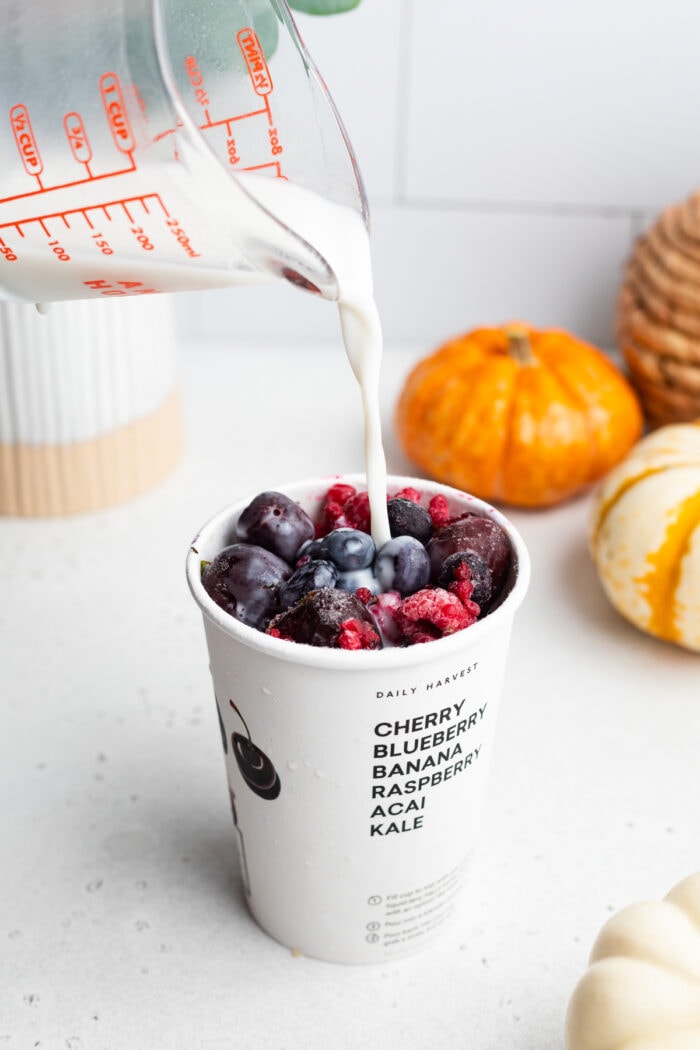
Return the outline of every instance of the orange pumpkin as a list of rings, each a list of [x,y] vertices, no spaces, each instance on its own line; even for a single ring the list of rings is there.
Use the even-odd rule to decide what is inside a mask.
[[[430,476],[489,501],[525,507],[538,507],[558,503],[601,478],[624,457],[640,436],[644,420],[636,393],[605,353],[562,330],[541,331],[519,324],[475,330],[448,342],[417,364],[406,380],[397,405],[396,429],[405,453]]]

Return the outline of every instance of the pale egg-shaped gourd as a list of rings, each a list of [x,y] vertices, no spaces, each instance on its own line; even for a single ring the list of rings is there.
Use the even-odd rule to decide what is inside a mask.
[[[664,426],[640,440],[625,459],[607,475],[595,495],[591,524],[590,548],[603,589],[618,612],[643,631],[694,651],[700,651],[700,422]]]
[[[619,911],[602,927],[591,952],[589,968],[577,984],[568,1005],[565,1028],[566,1050],[698,1050],[700,1046],[700,876],[699,872],[688,877],[671,890],[663,901],[635,903]]]

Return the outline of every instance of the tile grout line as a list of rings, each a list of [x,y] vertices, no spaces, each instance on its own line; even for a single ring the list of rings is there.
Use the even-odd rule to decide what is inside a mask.
[[[540,203],[507,200],[495,201],[460,199],[445,199],[425,197],[415,197],[407,198],[403,192],[400,197],[396,195],[391,197],[377,195],[372,202],[375,207],[392,207],[405,211],[421,211],[511,215],[518,214],[548,217],[571,217],[612,219],[623,218],[628,220],[632,229],[638,224],[643,226],[645,212],[620,205],[572,204],[558,202]]]

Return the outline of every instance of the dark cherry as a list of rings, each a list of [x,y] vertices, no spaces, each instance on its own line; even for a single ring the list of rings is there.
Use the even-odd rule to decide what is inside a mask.
[[[202,571],[202,583],[209,596],[224,610],[243,623],[257,629],[264,629],[268,621],[279,610],[278,597],[279,586],[291,575],[291,569],[286,562],[273,553],[259,546],[238,543],[224,549]]]
[[[472,551],[484,560],[492,574],[494,593],[499,594],[505,582],[511,561],[511,548],[509,539],[501,527],[491,518],[473,514],[468,514],[463,517],[439,529],[428,545],[428,552],[430,556],[432,577],[437,580],[443,570],[444,563],[449,556],[459,552]]]
[[[240,515],[236,529],[238,539],[244,542],[257,545],[271,551],[288,562],[293,564],[301,547],[315,536],[315,527],[310,517],[299,505],[284,494],[274,491],[265,491],[256,496]]]
[[[353,593],[341,589],[324,587],[306,594],[292,607],[276,616],[271,622],[268,628],[268,633],[273,632],[286,639],[300,643],[323,647],[338,647],[342,624],[346,621],[356,619],[374,628],[376,624],[371,614],[357,597]]]

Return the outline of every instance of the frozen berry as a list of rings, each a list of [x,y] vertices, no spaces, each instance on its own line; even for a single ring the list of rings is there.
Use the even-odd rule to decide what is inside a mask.
[[[325,497],[326,501],[334,502],[344,506],[349,499],[356,494],[357,491],[354,486],[345,483],[339,482],[329,488]]]
[[[321,537],[333,529],[339,527],[347,527],[349,523],[345,515],[344,507],[348,500],[357,493],[353,486],[342,483],[337,483],[328,489],[324,497],[321,509],[321,518],[316,529],[316,537]]]
[[[484,560],[473,551],[462,551],[448,556],[445,560],[437,580],[438,585],[448,590],[455,581],[468,580],[472,585],[471,600],[479,604],[481,617],[487,612],[493,599],[493,574]]]
[[[324,505],[322,518],[317,524],[315,528],[315,537],[320,540],[329,531],[337,527],[347,527],[348,523],[341,505],[336,503],[329,502]]]
[[[371,615],[359,599],[352,593],[340,589],[323,588],[307,593],[296,605],[277,615],[268,626],[267,631],[274,636],[300,643],[316,646],[338,648],[343,625],[350,620],[356,620],[369,626],[376,633],[377,648],[381,647],[381,640]]]
[[[281,610],[285,610],[295,603],[305,594],[312,590],[316,590],[322,587],[334,587],[338,578],[338,571],[332,563],[322,560],[309,560],[295,569],[291,576],[281,586],[279,592],[279,604]]]
[[[283,560],[273,553],[259,546],[239,543],[225,548],[204,569],[202,575],[203,586],[212,599],[223,609],[242,623],[257,629],[264,629],[270,619],[278,610],[278,590],[291,573],[291,569]]]
[[[394,494],[392,498],[402,498],[419,504],[421,500],[421,494],[418,490],[411,486],[407,486]]]
[[[301,546],[314,537],[315,531],[314,524],[309,516],[298,504],[282,493],[271,491],[266,491],[256,496],[240,515],[237,525],[237,537],[240,541],[264,547],[292,564]]]
[[[473,585],[468,578],[469,572],[467,567],[463,566],[465,573],[465,578],[458,579],[451,583],[448,588],[449,592],[457,597],[470,615],[473,615],[474,620],[479,618],[481,611],[479,605],[472,600]]]
[[[479,608],[467,609],[457,596],[441,588],[431,587],[419,591],[403,599],[396,615],[398,625],[405,640],[410,644],[427,642],[449,635],[466,628],[476,621]]]
[[[366,533],[370,533],[371,516],[370,512],[369,497],[367,492],[359,492],[349,498],[343,508],[347,524],[351,527]]]
[[[332,531],[321,540],[320,547],[321,557],[332,562],[341,572],[351,571],[366,568],[372,564],[375,554],[375,546],[371,536],[364,532],[353,528],[339,528]]]
[[[449,556],[458,552],[471,551],[480,556],[486,563],[492,574],[494,595],[499,593],[505,581],[511,560],[511,547],[507,536],[501,527],[491,518],[470,513],[445,526],[436,532],[428,547],[433,579],[437,581],[443,570],[444,563]]]
[[[424,546],[418,539],[409,535],[403,535],[390,540],[382,546],[377,554],[374,569],[376,577],[382,590],[387,591],[392,590],[397,591],[402,595],[408,595],[424,587],[429,580],[430,572],[430,559]]]
[[[355,618],[342,622],[338,640],[338,647],[347,650],[373,650],[381,647],[381,639],[373,625]]]
[[[411,499],[400,496],[395,496],[388,501],[387,507],[391,536],[412,536],[418,540],[426,546],[433,534],[433,524],[429,513],[416,502]]]
[[[376,594],[381,590],[380,585],[374,574],[370,568],[364,568],[338,573],[336,587],[353,592],[360,590],[367,590],[371,594]]]
[[[437,494],[429,501],[429,512],[434,528],[438,529],[443,527],[451,521],[451,515],[447,498],[441,494]]]

